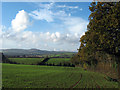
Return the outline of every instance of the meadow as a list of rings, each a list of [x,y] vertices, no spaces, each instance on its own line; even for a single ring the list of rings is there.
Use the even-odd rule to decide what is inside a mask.
[[[30,65],[33,64],[34,65],[44,60],[44,58],[9,58],[9,60],[20,64]]]
[[[2,66],[2,82],[3,88],[116,88],[118,87],[118,83],[113,81],[109,81],[108,77],[107,77],[103,74],[98,73],[89,71],[87,71],[79,67],[65,67],[51,66],[33,65],[29,65],[11,64],[7,64],[3,63]]]
[[[50,64],[59,65],[60,63],[63,64],[69,62],[70,62],[70,58],[50,58],[46,63],[46,64]]]
[[[35,65],[39,63],[45,59],[43,58],[9,58],[10,61],[15,62],[19,64],[31,65]],[[59,64],[64,65],[66,63],[70,63],[70,58],[51,58],[46,62],[44,63],[46,64],[48,64],[61,65]]]

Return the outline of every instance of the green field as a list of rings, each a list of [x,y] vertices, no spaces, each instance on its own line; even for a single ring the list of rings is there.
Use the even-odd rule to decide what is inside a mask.
[[[56,54],[51,54],[47,56],[50,57],[70,57],[75,56],[73,55],[77,53],[71,53],[73,52],[69,53],[71,52],[66,53],[68,52],[64,53]]]
[[[9,58],[9,60],[20,64],[24,64],[28,65],[33,64],[37,64],[39,62],[43,61],[44,58]]]
[[[35,65],[39,62],[43,61],[45,59],[43,58],[9,58],[9,60],[20,64],[31,65],[31,64]],[[61,63],[63,65],[65,63],[70,61],[70,58],[51,58],[45,63],[48,64],[53,64],[54,62],[54,65],[57,65]]]
[[[46,63],[47,64],[52,64],[57,65],[61,63],[62,64],[66,62],[69,62],[70,60],[70,58],[53,58],[49,59]]]
[[[105,75],[98,73],[82,70],[84,69],[77,67],[66,67],[48,66],[31,65],[27,65],[9,64],[2,64],[2,83],[4,88],[97,88],[116,88],[118,87],[118,83],[117,82],[109,81],[105,78],[107,78]]]

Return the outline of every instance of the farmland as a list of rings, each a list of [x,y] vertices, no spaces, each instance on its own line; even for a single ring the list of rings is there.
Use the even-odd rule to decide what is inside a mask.
[[[70,60],[70,58],[53,58],[49,59],[46,63],[47,64],[53,64],[57,65],[61,63],[61,64],[67,62],[71,61]]]
[[[9,60],[20,64],[24,64],[28,65],[33,64],[37,64],[39,62],[43,61],[44,58],[9,58]]]
[[[9,58],[10,61],[15,62],[18,64],[32,65],[36,65],[45,59],[46,58]],[[48,58],[50,59],[46,62],[44,63],[47,65],[53,64],[56,65],[61,65],[59,64],[64,65],[66,63],[71,63],[70,60],[70,58]]]
[[[3,63],[5,64],[2,64],[3,69],[2,70],[3,80],[2,78],[3,87],[6,88],[116,88],[118,87],[118,83],[113,81],[109,81],[108,77],[102,74],[88,71],[86,71],[83,69],[79,67],[63,67],[51,66],[29,65],[7,64]]]
[[[23,2],[21,3],[17,2],[13,3],[3,2],[1,11],[2,15],[2,24],[0,30],[0,43],[3,45],[0,45],[0,70],[2,70],[0,73],[0,88],[5,89],[10,88],[41,88],[71,88],[92,88],[90,89],[97,88],[97,89],[104,88],[115,88],[120,89],[120,22],[120,2],[112,2],[109,0],[105,0],[108,2],[104,2],[96,0],[89,2],[77,2],[73,0],[69,0],[66,2],[59,2],[56,0],[52,0],[47,2]]]

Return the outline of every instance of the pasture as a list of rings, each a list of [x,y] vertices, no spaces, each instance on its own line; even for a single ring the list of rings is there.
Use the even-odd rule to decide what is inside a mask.
[[[9,60],[20,64],[24,64],[29,65],[33,64],[34,65],[44,60],[44,58],[9,58]]]
[[[46,64],[50,64],[59,65],[61,63],[62,64],[68,62],[70,62],[70,58],[50,58],[46,63]]]
[[[79,67],[65,67],[49,66],[29,65],[11,64],[4,64],[6,63],[2,64],[2,84],[4,88],[116,88],[118,87],[118,83],[113,81],[109,81],[105,75],[98,73],[87,71],[86,71]]]
[[[19,64],[31,65],[35,65],[39,63],[45,59],[43,58],[9,58],[9,60],[15,62]],[[64,65],[64,63],[68,63],[69,62],[70,64],[70,58],[51,58],[46,62],[44,63],[47,64],[61,65],[59,64]]]

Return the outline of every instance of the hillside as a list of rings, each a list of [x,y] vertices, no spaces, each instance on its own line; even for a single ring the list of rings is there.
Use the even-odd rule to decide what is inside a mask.
[[[14,56],[27,55],[44,55],[57,54],[74,54],[77,52],[72,52],[58,51],[49,51],[45,50],[33,49],[3,49],[1,50],[0,51],[1,51],[5,54],[3,55],[10,56]]]

